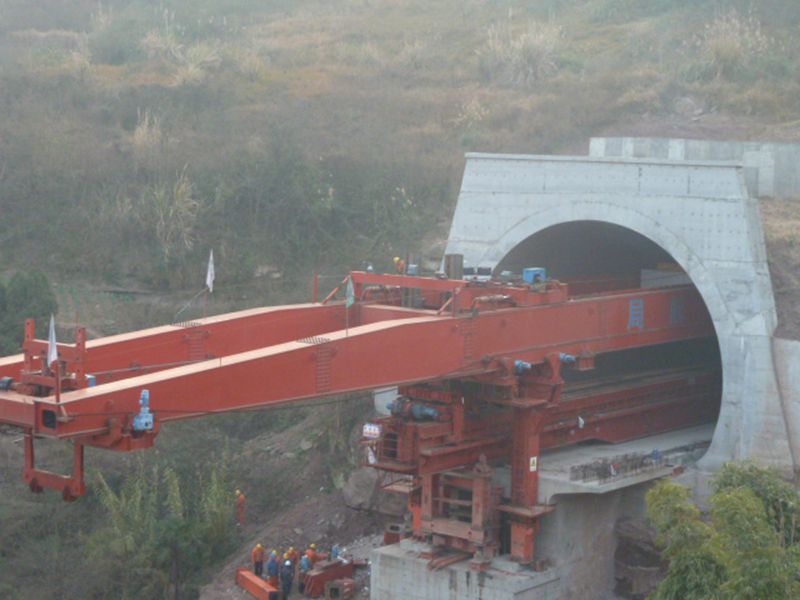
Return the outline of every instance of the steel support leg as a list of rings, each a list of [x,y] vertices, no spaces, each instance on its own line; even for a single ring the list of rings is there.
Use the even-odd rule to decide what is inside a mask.
[[[24,479],[33,493],[41,493],[45,488],[61,491],[64,500],[72,501],[85,494],[84,467],[84,445],[78,441],[74,442],[73,459],[73,476],[67,476],[55,474],[48,471],[40,470],[35,467],[34,435],[29,430],[25,435],[25,454]]]

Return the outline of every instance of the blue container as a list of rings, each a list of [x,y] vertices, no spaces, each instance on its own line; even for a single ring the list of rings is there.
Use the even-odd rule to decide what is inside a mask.
[[[547,273],[545,268],[531,267],[533,268],[523,268],[523,277],[524,281],[530,284],[536,283],[543,282],[547,280]]]

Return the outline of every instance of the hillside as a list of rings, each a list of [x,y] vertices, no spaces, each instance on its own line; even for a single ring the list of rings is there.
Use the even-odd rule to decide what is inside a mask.
[[[98,336],[169,321],[202,285],[208,250],[215,249],[218,288],[205,308],[193,305],[183,317],[308,298],[312,270],[335,278],[366,259],[385,269],[393,256],[411,250],[437,255],[455,202],[465,152],[585,153],[591,135],[645,135],[800,141],[800,5],[784,0],[445,0],[114,0],[0,0],[0,279],[34,266],[47,272],[55,288],[63,334],[77,318]],[[30,496],[19,480],[22,458],[18,434],[0,430],[0,598],[107,598],[123,555],[152,586],[124,591],[129,598],[157,598],[172,590],[169,557],[151,557],[123,545],[97,475],[102,472],[112,492],[148,489],[170,506],[160,473],[171,470],[181,485],[187,524],[199,514],[211,487],[204,467],[217,469],[226,494],[239,485],[251,491],[255,524],[243,534],[224,530],[216,550],[193,555],[179,597],[192,598],[216,576],[205,597],[218,592],[253,540],[273,533],[278,544],[297,527],[311,535],[302,523],[274,530],[270,523],[306,519],[316,493],[327,499],[336,522],[313,525],[314,535],[355,537],[381,526],[342,507],[339,489],[357,461],[347,442],[368,404],[354,398],[337,410],[309,408],[214,418],[169,427],[159,439],[159,451],[129,458],[90,451],[91,493],[79,503],[64,506],[55,496]],[[800,202],[782,198],[761,204],[783,335],[800,336],[797,230]],[[42,454],[46,462],[61,467],[55,449]],[[205,530],[190,539],[209,540]],[[159,513],[159,527],[172,525]]]

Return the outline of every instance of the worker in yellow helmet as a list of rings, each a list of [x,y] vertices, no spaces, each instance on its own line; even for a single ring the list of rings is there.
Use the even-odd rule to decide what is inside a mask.
[[[316,550],[316,543],[311,543],[305,553],[309,560],[312,566],[318,561],[320,557]]]
[[[265,550],[262,544],[258,543],[254,548],[251,553],[252,560],[254,565],[254,574],[262,578],[263,574],[263,566],[265,555]]]
[[[403,275],[406,271],[406,264],[404,260],[398,256],[395,256],[393,260],[395,267],[397,273]]]

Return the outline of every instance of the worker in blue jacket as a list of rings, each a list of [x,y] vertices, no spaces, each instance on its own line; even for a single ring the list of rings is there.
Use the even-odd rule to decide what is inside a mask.
[[[267,564],[267,572],[268,582],[277,589],[279,588],[279,581],[280,563],[277,552],[273,550],[270,556],[270,558]]]
[[[298,591],[303,595],[305,588],[305,580],[307,573],[314,567],[310,558],[307,554],[303,554],[300,560],[299,566],[298,585]]]

